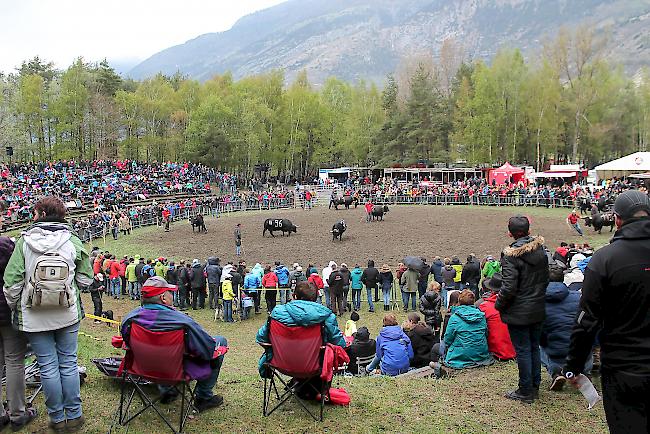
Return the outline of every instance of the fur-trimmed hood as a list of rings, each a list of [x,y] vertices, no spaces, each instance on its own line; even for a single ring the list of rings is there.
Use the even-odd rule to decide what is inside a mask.
[[[528,253],[530,253],[543,246],[545,241],[542,236],[528,236],[517,239],[513,244],[502,251],[505,256],[516,257],[520,257]]]

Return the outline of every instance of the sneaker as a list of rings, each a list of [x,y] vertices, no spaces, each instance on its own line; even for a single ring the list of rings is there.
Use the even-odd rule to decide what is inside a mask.
[[[532,393],[530,394],[522,394],[518,388],[517,390],[513,390],[506,393],[505,397],[512,400],[516,400],[527,404],[532,404],[534,401],[534,397]]]
[[[11,421],[11,430],[14,432],[20,431],[22,429],[30,423],[37,417],[38,413],[35,407],[26,407],[25,411],[23,415],[16,419]]]
[[[66,421],[65,426],[65,432],[69,433],[73,433],[78,431],[82,429],[82,428],[85,423],[85,418],[83,415],[78,418],[74,419],[70,419]]]
[[[554,391],[561,391],[565,385],[566,379],[563,375],[558,374],[554,376],[550,387],[549,390]]]
[[[213,395],[211,399],[205,400],[196,398],[194,405],[199,413],[206,411],[213,408],[219,407],[223,402],[223,397],[219,395]]]
[[[48,422],[48,426],[52,432],[56,433],[62,433],[66,432],[66,422],[64,419],[63,421],[57,422],[55,423],[51,421]]]

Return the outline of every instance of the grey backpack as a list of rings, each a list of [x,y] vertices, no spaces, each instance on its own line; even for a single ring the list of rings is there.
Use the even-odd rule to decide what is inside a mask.
[[[67,259],[55,251],[51,251],[44,253],[36,259],[34,271],[29,277],[28,286],[28,296],[27,307],[36,308],[68,308],[74,305],[76,302],[75,292],[70,283],[71,265]]]

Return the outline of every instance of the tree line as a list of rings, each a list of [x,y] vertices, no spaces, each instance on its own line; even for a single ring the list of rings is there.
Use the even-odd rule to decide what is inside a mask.
[[[37,57],[23,63],[15,74],[0,75],[0,143],[14,147],[16,160],[89,159],[124,158],[143,160],[195,161],[251,176],[257,163],[267,163],[273,174],[304,176],[315,173],[319,167],[344,165],[375,166],[408,165],[419,161],[470,164],[490,164],[509,161],[543,167],[550,162],[583,162],[588,165],[637,150],[645,150],[650,138],[650,76],[646,70],[628,78],[620,66],[606,60],[604,39],[585,27],[572,32],[562,29],[555,39],[545,42],[538,55],[526,62],[519,49],[501,49],[489,63],[466,59],[461,45],[451,39],[443,42],[438,57],[409,55],[387,79],[383,89],[364,81],[351,84],[332,77],[321,85],[311,84],[303,71],[289,84],[280,70],[236,80],[228,72],[201,83],[178,74],[137,81],[120,77],[105,60],[94,65],[79,58],[63,72]]]

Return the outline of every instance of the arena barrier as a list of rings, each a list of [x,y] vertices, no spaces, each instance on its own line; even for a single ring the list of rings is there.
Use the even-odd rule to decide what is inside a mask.
[[[435,205],[446,206],[457,205],[480,206],[520,206],[525,207],[529,206],[553,208],[573,208],[576,206],[573,198],[547,198],[536,195],[514,196],[488,195],[462,195],[449,194],[445,195],[420,195],[416,196],[402,195],[375,195],[371,196],[371,200],[375,203],[384,203],[390,205]]]

